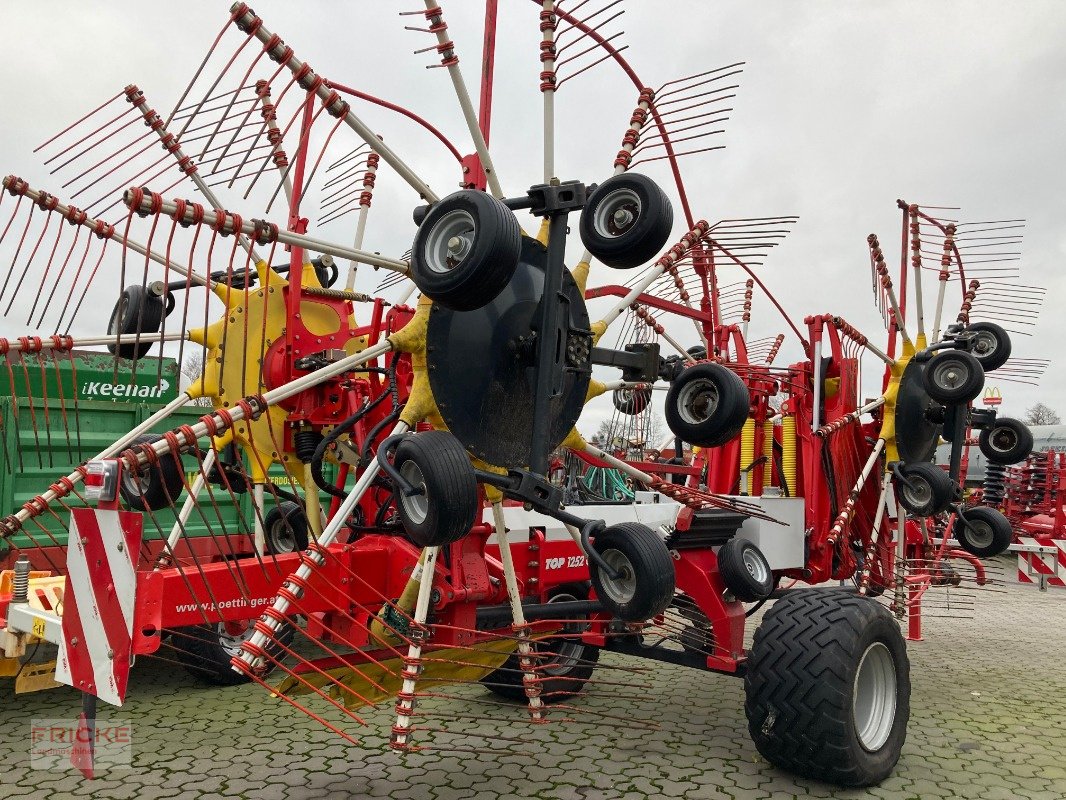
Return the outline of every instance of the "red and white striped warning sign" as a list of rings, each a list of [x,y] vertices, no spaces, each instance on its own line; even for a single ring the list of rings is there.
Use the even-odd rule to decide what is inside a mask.
[[[1057,555],[1022,552],[1018,552],[1018,581],[1022,583],[1039,583],[1041,574],[1047,576],[1047,586],[1066,588],[1066,540],[1043,536],[1036,537],[1019,537],[1019,542],[1024,545],[1031,546],[1057,547]],[[1058,564],[1057,577],[1054,563],[1052,559],[1056,559]]]
[[[92,694],[113,705],[121,705],[125,697],[130,666],[136,583],[135,561],[141,544],[142,522],[140,513],[94,508],[72,508],[67,552],[67,576],[63,600],[62,633],[55,680]]]

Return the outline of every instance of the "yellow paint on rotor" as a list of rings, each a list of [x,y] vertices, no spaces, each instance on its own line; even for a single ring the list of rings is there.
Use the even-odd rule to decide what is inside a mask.
[[[900,460],[896,442],[897,433],[895,423],[896,407],[898,400],[900,382],[906,368],[916,352],[926,348],[925,336],[918,336],[915,342],[907,340],[903,341],[900,355],[893,364],[889,366],[889,382],[883,394],[885,401],[883,408],[883,419],[878,438],[885,439],[886,463],[892,463]]]
[[[191,397],[208,397],[216,409],[231,409],[245,396],[262,393],[265,388],[262,377],[262,359],[273,344],[286,334],[286,289],[290,283],[262,260],[256,263],[258,288],[231,288],[220,282],[214,284],[214,291],[227,307],[224,316],[205,328],[190,329],[188,338],[206,348],[203,374],[187,389]],[[279,406],[272,406],[257,420],[240,420],[232,430],[215,439],[215,447],[221,447],[233,441],[242,447],[246,456],[246,467],[254,483],[264,483],[271,465],[277,461],[291,462],[296,456],[284,451],[284,423],[288,413]],[[341,319],[334,308],[305,299],[300,308],[300,318],[305,328],[314,335],[326,336],[334,334],[350,321]],[[301,272],[301,286],[322,288],[313,265],[305,263]],[[365,347],[365,337],[353,337],[346,342],[344,349],[349,355]],[[294,468],[293,475],[302,482],[303,471]]]

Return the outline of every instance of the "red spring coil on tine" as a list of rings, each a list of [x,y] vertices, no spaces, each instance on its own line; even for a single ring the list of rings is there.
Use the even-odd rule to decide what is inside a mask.
[[[278,226],[274,223],[261,219],[253,219],[252,222],[254,226],[253,238],[256,243],[262,245],[270,244],[276,241],[279,230]]]
[[[55,351],[71,350],[74,346],[74,338],[68,335],[52,335],[50,338],[53,343]]]
[[[4,186],[12,196],[24,195],[29,188],[28,182],[16,176],[8,176],[4,181]]]
[[[44,345],[40,337],[19,337],[18,340],[24,353],[37,353],[42,351]]]
[[[0,355],[7,355],[10,351],[10,341],[6,338],[0,338]]]
[[[88,213],[73,206],[69,206],[65,217],[70,225],[75,225],[84,224],[88,217]]]
[[[58,198],[46,192],[41,191],[35,203],[43,210],[50,211],[54,211],[59,202]]]

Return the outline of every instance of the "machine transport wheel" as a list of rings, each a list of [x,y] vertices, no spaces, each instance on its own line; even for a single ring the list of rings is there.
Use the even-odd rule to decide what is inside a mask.
[[[463,190],[446,197],[432,207],[420,225],[414,241],[410,266],[412,279],[420,290],[435,302],[455,311],[467,311],[479,308],[494,300],[509,282],[516,269],[521,251],[521,231],[514,213],[493,196],[481,191]]]
[[[734,537],[725,542],[718,551],[717,558],[719,573],[727,589],[741,602],[756,602],[770,596],[774,586],[774,577],[767,559],[755,543],[749,540]]]
[[[144,286],[133,284],[124,289],[112,312],[107,329],[109,335],[133,336],[158,333],[166,312],[164,300]],[[111,353],[127,359],[140,359],[147,354],[155,342],[144,342],[113,344],[107,346]]]
[[[142,466],[138,471],[133,471],[123,466],[120,488],[121,495],[131,509],[139,511],[156,510],[165,508],[176,501],[184,488],[184,478],[182,469],[171,453],[158,458],[157,464]],[[159,435],[145,434],[135,438],[131,446],[152,443],[161,439]]]
[[[231,667],[231,659],[239,654],[242,646],[251,636],[254,631],[255,619],[241,621],[221,622],[178,628],[173,631],[170,641],[179,662],[194,676],[212,685],[225,686],[238,685],[248,682],[249,678]],[[283,646],[288,647],[294,638],[294,627],[286,624],[272,641],[263,649],[279,660],[285,656]],[[264,662],[268,673],[277,665],[268,657]]]
[[[976,357],[966,351],[952,350],[937,355],[924,366],[923,377],[926,391],[930,397],[946,405],[967,403],[979,396],[984,384],[984,371]]]
[[[967,333],[972,334],[972,353],[982,367],[985,372],[990,372],[1003,366],[1010,356],[1012,347],[1009,335],[1001,326],[990,322],[977,322],[966,327]]]
[[[640,266],[659,254],[670,235],[673,223],[673,212],[669,199],[660,187],[647,176],[637,173],[624,173],[607,179],[592,192],[582,212],[580,223],[581,239],[588,251],[610,268],[629,269]]]
[[[880,782],[892,772],[905,740],[910,708],[909,664],[904,639],[891,613],[876,601],[831,589],[792,590],[772,605],[755,634],[745,677],[745,710],[751,736],[759,752],[774,765],[797,774],[843,786],[868,786]]]
[[[264,532],[267,552],[276,555],[301,551],[308,547],[308,522],[304,508],[300,504],[290,501],[283,501],[268,512],[264,519]]]
[[[1034,443],[1033,434],[1027,425],[1019,420],[1011,418],[997,418],[992,425],[981,432],[979,440],[980,450],[991,463],[1006,465],[1012,465],[1025,460],[1033,450]]]
[[[668,549],[662,538],[648,527],[638,523],[623,523],[609,527],[594,538],[593,547],[608,565],[620,574],[616,579],[603,573],[595,562],[590,561],[591,580],[598,598],[609,612],[627,622],[643,621],[662,613],[672,601],[675,585],[674,565]]]
[[[476,520],[479,505],[476,478],[468,457],[460,442],[448,431],[428,431],[405,436],[396,447],[394,465],[402,477],[419,492],[409,496],[398,489],[397,507],[400,519],[410,538],[420,547],[441,546],[458,540],[468,533]]]
[[[562,630],[562,636],[540,640],[532,644],[534,662],[541,678],[542,701],[546,703],[560,702],[578,695],[595,670],[601,652],[598,647],[584,644],[578,637],[588,626],[570,619]],[[495,695],[523,703],[527,700],[517,651],[498,669],[480,681]],[[552,590],[548,603],[588,600],[589,590],[587,584],[563,584]]]
[[[953,533],[961,548],[980,558],[989,558],[999,555],[1007,550],[1012,540],[1012,528],[1008,519],[999,510],[985,506],[977,506],[963,510],[963,515],[957,515],[953,528]]]
[[[929,517],[944,511],[955,498],[955,485],[946,471],[927,461],[900,465],[899,478],[893,482],[897,499],[908,512],[920,517]]]
[[[627,415],[637,415],[644,411],[651,402],[652,389],[640,389],[620,388],[613,391],[612,398],[613,404],[618,411]]]
[[[665,413],[668,426],[672,432],[683,440],[699,447],[715,447],[726,443],[738,435],[748,417],[750,406],[749,392],[741,378],[723,365],[715,363],[699,363],[684,369],[672,383],[666,401]]]

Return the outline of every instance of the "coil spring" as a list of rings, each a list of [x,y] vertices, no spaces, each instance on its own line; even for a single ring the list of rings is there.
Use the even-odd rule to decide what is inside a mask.
[[[27,602],[28,598],[29,577],[31,565],[28,558],[23,554],[17,558],[14,568],[13,592],[11,602],[16,603],[20,603]]]
[[[1005,496],[1005,487],[1006,465],[987,462],[984,480],[982,485],[983,491],[983,504],[992,507],[998,507],[1003,503]]]
[[[304,429],[295,433],[293,438],[295,452],[300,461],[308,463],[313,459],[316,449],[324,437],[320,432],[308,429]]]

